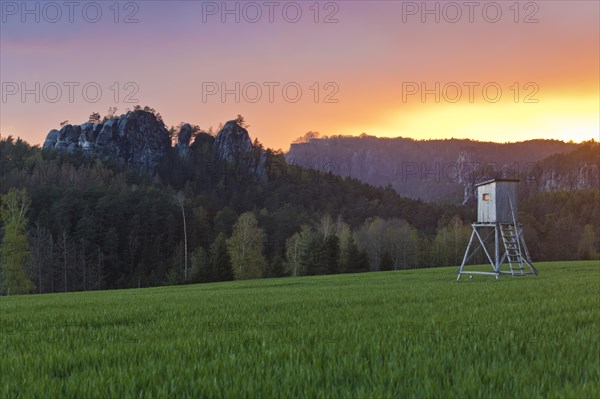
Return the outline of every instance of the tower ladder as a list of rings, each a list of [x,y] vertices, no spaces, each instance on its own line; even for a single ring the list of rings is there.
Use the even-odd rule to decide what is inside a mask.
[[[523,275],[524,273],[522,248],[521,248],[518,229],[512,224],[501,224],[500,226],[501,234],[506,254],[510,269],[512,275]]]

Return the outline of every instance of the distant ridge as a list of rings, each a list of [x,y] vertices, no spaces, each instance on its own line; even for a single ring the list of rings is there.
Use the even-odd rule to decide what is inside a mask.
[[[424,200],[467,204],[473,199],[473,185],[482,179],[492,177],[521,177],[536,190],[561,189],[561,184],[554,177],[554,184],[543,181],[532,182],[530,178],[544,179],[549,175],[539,168],[547,168],[548,164],[539,162],[555,154],[567,154],[585,145],[552,140],[535,140],[513,143],[480,142],[467,139],[450,139],[418,140],[407,138],[385,138],[363,135],[358,137],[336,136],[325,138],[310,138],[304,142],[294,142],[286,156],[287,161],[305,167],[331,172],[338,175],[351,177],[376,186],[392,186],[400,195]],[[577,188],[594,188],[598,186],[598,158],[583,165],[571,163],[572,167],[582,169]],[[573,189],[573,184],[568,184],[563,189]],[[561,169],[560,173],[573,173]],[[593,143],[596,150],[599,144]]]

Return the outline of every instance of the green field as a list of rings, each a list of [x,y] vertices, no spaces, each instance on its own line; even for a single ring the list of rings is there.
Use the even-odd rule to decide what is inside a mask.
[[[12,297],[0,297],[0,398],[35,397],[103,398],[142,397],[180,398],[185,397],[320,398],[445,397],[600,397],[600,261],[539,263],[540,276],[496,279],[484,275],[455,283],[454,268],[268,280],[132,290]]]

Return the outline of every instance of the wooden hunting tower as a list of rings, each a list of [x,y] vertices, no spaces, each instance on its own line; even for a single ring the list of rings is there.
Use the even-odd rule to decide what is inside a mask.
[[[516,199],[517,197],[517,186],[518,180],[500,179],[496,179],[481,183],[476,185],[478,198],[478,223],[498,223],[509,224],[513,222],[513,213],[518,214]]]
[[[477,222],[472,225],[473,229],[461,266],[457,272],[459,281],[462,274],[474,274],[495,275],[497,279],[502,274],[508,274],[513,276],[530,275],[537,275],[538,272],[533,265],[523,236],[522,226],[517,222],[517,185],[520,180],[510,179],[493,179],[476,185],[478,201],[478,215]],[[464,271],[466,264],[474,255],[480,247],[489,261],[493,271]],[[488,250],[490,239],[493,235],[494,249],[493,257]],[[510,268],[506,271],[502,271],[501,267],[506,262]],[[525,271],[524,267],[526,263],[529,267],[529,271]],[[476,237],[479,244],[473,246]]]

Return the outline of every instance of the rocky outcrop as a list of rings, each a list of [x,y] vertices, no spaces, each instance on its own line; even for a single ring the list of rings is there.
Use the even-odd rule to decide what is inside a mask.
[[[170,136],[162,121],[157,118],[154,113],[141,110],[138,110],[94,124],[89,122],[78,125],[67,125],[58,130],[50,130],[43,145],[44,150],[52,149],[74,153],[80,151],[89,156],[95,156],[104,160],[115,161],[119,164],[128,166],[137,173],[153,175],[157,173],[159,164],[167,152],[172,149]],[[260,149],[254,150],[248,131],[235,121],[229,121],[223,127],[209,147],[214,151],[217,159],[225,161],[233,161],[238,171],[246,170],[249,175],[261,178],[265,175],[266,161],[266,153]],[[184,160],[190,158],[194,144],[190,145],[195,129],[189,124],[183,124],[177,136],[177,142],[174,149],[177,155]],[[211,137],[206,134],[200,134],[195,138],[206,136]],[[204,152],[206,147],[200,146]]]
[[[218,134],[217,133],[215,144],[218,158],[222,160],[233,160],[242,158],[248,154],[252,149],[252,142],[246,129],[240,126],[234,121],[228,121]]]
[[[102,125],[98,124],[93,124],[88,122],[81,125],[81,132],[78,141],[78,147],[82,149],[85,153],[92,153],[95,148],[95,141],[96,135],[100,132]]]
[[[589,162],[582,162],[579,166],[573,170],[569,171],[562,171],[555,169],[551,169],[544,172],[539,180],[539,191],[550,192],[565,190],[571,191],[574,190],[600,189],[600,181],[598,165],[587,163]]]
[[[58,138],[59,131],[55,129],[52,129],[47,135],[42,148],[45,150],[52,149],[50,148],[55,148]]]
[[[474,203],[476,199],[475,186],[477,182],[472,169],[473,167],[473,155],[470,150],[463,148],[460,152],[457,161],[456,176],[457,184],[463,185],[463,196],[462,205],[469,205]]]
[[[232,162],[236,165],[236,169],[238,173],[244,171],[247,175],[246,177],[256,178],[262,181],[265,177],[267,155],[262,149],[254,148],[247,130],[236,122],[232,120],[227,122],[224,126],[218,133],[215,140],[215,150],[218,159],[225,161]]]
[[[176,146],[177,151],[179,156],[185,159],[189,158],[191,152],[190,149],[190,143],[194,130],[190,124],[186,123],[187,124],[183,124],[178,135],[178,140]]]
[[[55,148],[61,150],[66,150],[70,152],[74,152],[77,150],[78,142],[79,137],[81,132],[81,127],[79,126],[65,125],[58,133]]]
[[[531,184],[536,186],[538,191],[551,192],[566,190],[570,191],[575,190],[579,190],[600,189],[600,144],[595,142],[589,142],[582,145],[576,150],[567,154],[558,154],[548,158],[537,164],[535,168],[530,175],[530,180]]]
[[[128,113],[116,118],[111,118],[102,123],[93,124],[88,122],[81,125],[66,125],[59,131],[53,130],[49,132],[42,148],[46,150],[53,148],[60,151],[75,152],[79,150],[89,155],[97,156],[103,159],[115,161],[120,164],[126,165],[136,172],[154,175],[157,171],[159,163],[166,151],[171,146],[168,132],[162,122],[158,120],[154,114],[140,110]]]

